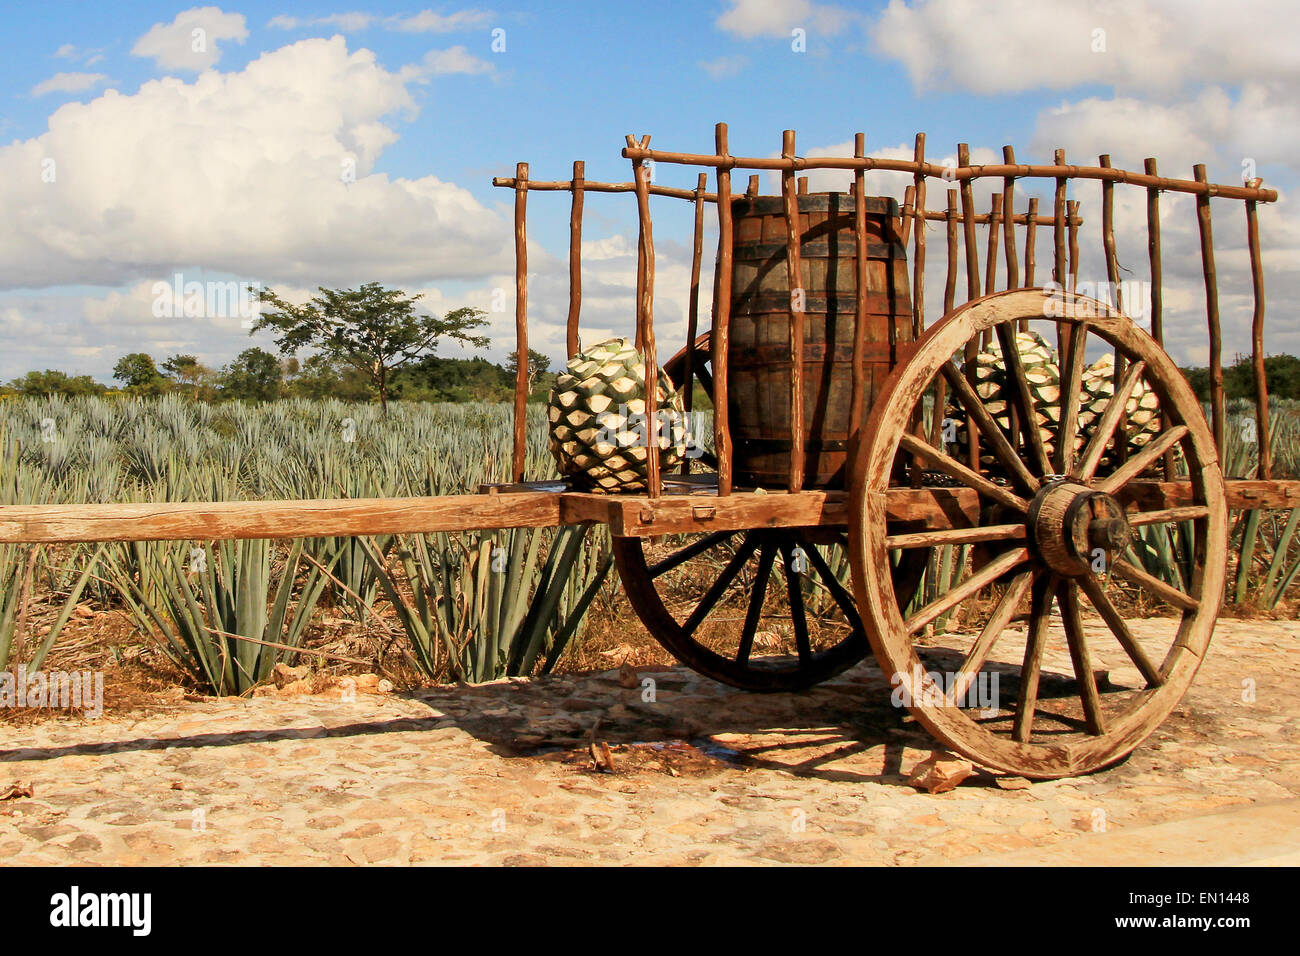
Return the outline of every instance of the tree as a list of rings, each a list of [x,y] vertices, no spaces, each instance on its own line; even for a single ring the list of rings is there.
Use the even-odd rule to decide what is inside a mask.
[[[179,387],[184,390],[192,397],[198,399],[211,398],[212,386],[215,376],[211,369],[201,364],[196,356],[187,354],[173,355],[161,364],[161,370]]]
[[[540,380],[550,371],[550,358],[530,348],[528,352],[528,367],[527,372],[528,394],[532,393]],[[505,368],[513,385],[516,380],[518,365],[518,357],[516,352],[511,352],[507,359]]]
[[[352,402],[369,402],[375,397],[368,376],[349,366],[337,368],[328,356],[318,352],[299,364],[295,372],[286,368],[285,384],[288,394],[294,397],[316,400],[332,398]]]
[[[115,365],[113,377],[124,384],[128,391],[138,394],[152,395],[161,393],[166,388],[167,380],[158,370],[151,356],[145,353],[138,352],[125,355]]]
[[[1300,358],[1287,354],[1273,355],[1264,358],[1266,384],[1271,398],[1295,399],[1300,398]],[[1255,391],[1252,361],[1250,355],[1238,355],[1232,365],[1223,370],[1224,395],[1228,399],[1242,399],[1254,401]],[[1210,399],[1210,374],[1207,368],[1182,368],[1183,374],[1201,401],[1207,403]]]
[[[86,395],[102,395],[106,390],[105,386],[93,380],[90,376],[82,375],[71,377],[61,371],[48,369],[42,372],[30,371],[24,377],[10,381],[9,386],[14,392],[26,396],[41,396],[56,394],[72,397]]]
[[[274,355],[255,347],[242,351],[233,362],[222,370],[220,377],[220,386],[223,397],[256,401],[273,401],[279,397],[281,381],[281,368],[279,360]]]
[[[487,345],[487,338],[471,334],[471,330],[485,325],[483,311],[465,306],[440,317],[415,313],[415,304],[421,296],[407,297],[399,290],[388,290],[378,283],[368,283],[357,289],[332,290],[319,287],[320,295],[301,306],[291,305],[268,288],[261,293],[261,300],[272,305],[276,311],[260,313],[250,333],[270,328],[282,355],[292,354],[304,348],[313,348],[364,373],[375,387],[386,415],[392,373],[412,360],[433,353],[439,340],[447,337],[479,348]]]

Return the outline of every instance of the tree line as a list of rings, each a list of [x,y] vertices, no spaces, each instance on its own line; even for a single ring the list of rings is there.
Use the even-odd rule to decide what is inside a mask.
[[[233,401],[262,402],[295,397],[310,399],[337,398],[348,401],[379,401],[386,410],[389,400],[430,401],[507,401],[513,396],[516,371],[514,355],[502,367],[481,357],[447,358],[435,355],[438,344],[450,339],[473,348],[484,348],[488,340],[474,331],[484,326],[484,311],[463,306],[440,317],[416,311],[414,298],[372,282],[357,289],[319,289],[320,294],[301,307],[288,303],[271,290],[262,291],[262,302],[272,307],[260,313],[249,332],[271,331],[280,354],[256,347],[243,350],[232,362],[214,369],[192,354],[173,354],[158,364],[150,354],[138,351],[120,357],[113,370],[116,389],[85,375],[71,375],[59,370],[32,371],[0,387],[0,395],[106,395],[155,396],[173,392],[205,402]],[[529,349],[530,389],[535,393],[546,391],[553,380],[548,357]]]
[[[1264,357],[1265,378],[1270,398],[1300,399],[1300,358],[1287,354]],[[1233,363],[1223,370],[1224,393],[1227,399],[1255,400],[1255,390],[1251,357],[1246,355],[1238,355]],[[1202,402],[1210,402],[1210,372],[1208,368],[1190,368],[1181,370]]]

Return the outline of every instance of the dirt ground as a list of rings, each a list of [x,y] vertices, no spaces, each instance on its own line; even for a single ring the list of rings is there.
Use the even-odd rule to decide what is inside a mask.
[[[1300,622],[1221,620],[1208,659],[1182,705],[1133,756],[1109,770],[1070,780],[1034,783],[979,773],[948,794],[921,793],[906,784],[909,772],[934,746],[926,734],[889,702],[888,683],[872,663],[807,693],[759,696],[733,691],[681,669],[650,666],[622,675],[617,671],[398,693],[347,693],[186,701],[178,691],[143,712],[0,724],[0,860],[14,864],[737,864],[1300,864],[1300,701],[1293,684],[1300,667]],[[591,741],[608,744],[614,773],[600,772],[591,757]]]

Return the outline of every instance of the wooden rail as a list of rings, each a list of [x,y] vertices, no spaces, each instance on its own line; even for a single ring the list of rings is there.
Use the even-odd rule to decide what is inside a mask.
[[[559,483],[530,483],[485,488],[485,493],[441,497],[180,503],[0,506],[0,545],[110,541],[263,539],[473,531],[520,527],[547,527],[586,523],[607,523],[615,535],[641,536],[760,527],[844,526],[848,520],[848,493],[839,491],[807,490],[795,493],[738,491],[720,498],[715,488],[666,483],[666,494],[656,499],[633,495],[614,496],[561,490]],[[887,495],[887,518],[933,529],[972,526],[978,522],[980,499],[970,488],[892,488]],[[1229,480],[1225,483],[1228,508],[1300,508],[1300,481]],[[1123,489],[1120,498],[1148,510],[1185,506],[1193,500],[1188,482],[1134,481]]]

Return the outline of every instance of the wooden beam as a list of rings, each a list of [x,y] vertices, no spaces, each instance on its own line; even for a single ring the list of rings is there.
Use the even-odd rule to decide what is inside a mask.
[[[511,485],[489,493],[421,498],[286,500],[226,502],[0,506],[0,544],[118,541],[280,538],[473,531],[517,527],[549,527],[590,522],[608,523],[614,534],[639,536],[742,528],[847,525],[850,508],[848,492],[808,490],[797,493],[740,492],[719,498],[710,485],[694,490],[667,488],[660,499],[552,490],[529,490],[527,486]],[[979,520],[981,499],[972,488],[894,488],[886,493],[887,520],[907,525],[909,530],[975,527]],[[1237,510],[1300,507],[1300,481],[1226,480],[1226,506]],[[1136,480],[1116,494],[1122,502],[1145,511],[1193,506],[1191,483]]]

